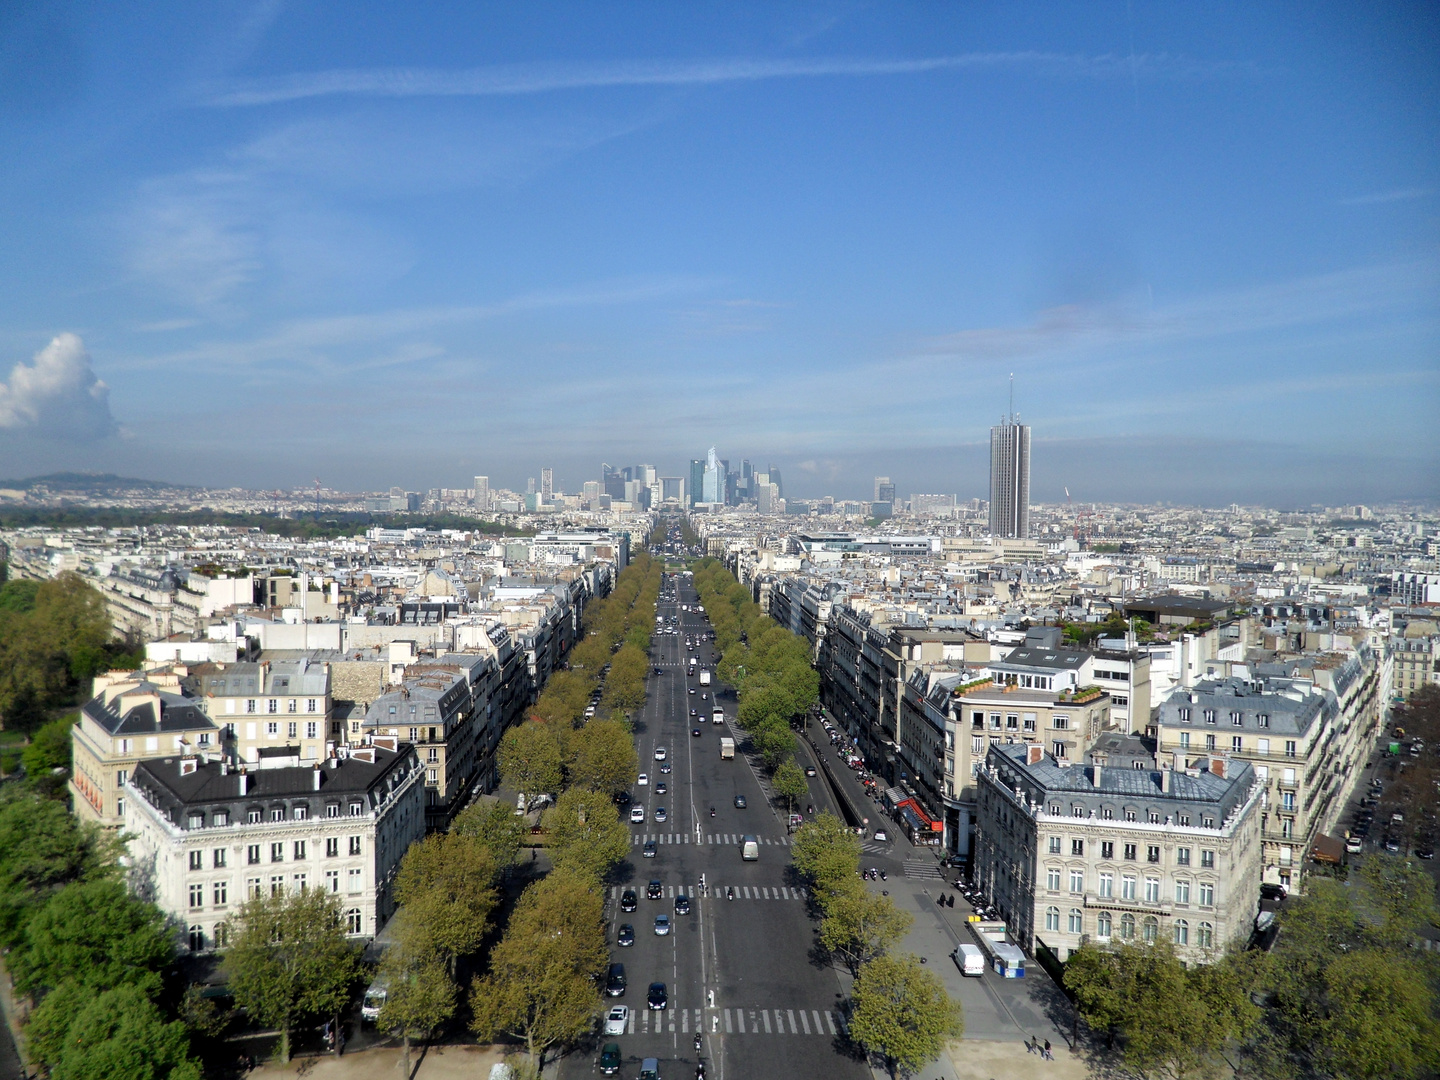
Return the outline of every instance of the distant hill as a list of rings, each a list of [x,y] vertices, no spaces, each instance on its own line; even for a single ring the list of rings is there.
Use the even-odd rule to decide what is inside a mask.
[[[18,480],[0,480],[0,488],[29,491],[43,486],[52,492],[97,493],[111,493],[123,490],[146,490],[189,489],[193,486],[144,479],[124,477],[109,473],[60,472]]]

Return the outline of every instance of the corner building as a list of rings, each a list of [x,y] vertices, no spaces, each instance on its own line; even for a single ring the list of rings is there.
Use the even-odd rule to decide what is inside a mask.
[[[1043,944],[1064,960],[1084,942],[1152,942],[1165,935],[1187,962],[1208,962],[1231,942],[1247,940],[1258,912],[1261,852],[1257,809],[1262,788],[1249,764],[1205,756],[1174,770],[1157,760],[1137,736],[1106,735],[1091,749],[1091,765],[1068,765],[1034,744],[992,745],[978,778],[975,878],[995,904],[1015,941],[1032,954]]]

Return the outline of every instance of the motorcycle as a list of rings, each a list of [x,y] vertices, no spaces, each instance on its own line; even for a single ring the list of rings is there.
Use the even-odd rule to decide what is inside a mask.
[[[733,887],[727,887],[727,900],[734,900],[734,891]]]
[[[710,817],[713,818],[716,816],[716,808],[712,806],[710,809]]]
[[[881,869],[879,872],[880,880],[884,881],[888,880],[887,875],[885,870]]]
[[[702,1045],[702,1038],[701,1034],[697,1032],[694,1038],[694,1047],[697,1054],[700,1052]]]

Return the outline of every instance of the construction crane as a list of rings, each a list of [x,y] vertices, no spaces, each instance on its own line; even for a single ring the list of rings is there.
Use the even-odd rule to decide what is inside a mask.
[[[319,478],[315,478],[314,482],[315,492],[315,510],[318,515],[321,511],[321,482]]]
[[[1076,512],[1067,486],[1064,488],[1068,510],[1074,518],[1073,534],[1074,540],[1081,549],[1085,547],[1089,538],[1087,529],[1084,522],[1092,513],[1088,510],[1083,509]]]

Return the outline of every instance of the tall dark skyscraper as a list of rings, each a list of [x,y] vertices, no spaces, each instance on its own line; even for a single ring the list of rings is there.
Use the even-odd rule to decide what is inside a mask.
[[[1001,424],[991,428],[989,528],[992,536],[1008,538],[1029,538],[1030,428],[1020,423],[1019,415],[1013,411],[1013,393],[1012,389],[1012,411]]]
[[[689,474],[688,489],[686,493],[690,505],[703,501],[704,480],[706,461],[702,459],[691,459],[689,463]]]

